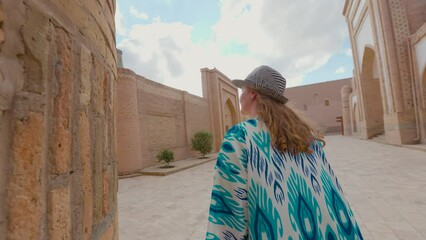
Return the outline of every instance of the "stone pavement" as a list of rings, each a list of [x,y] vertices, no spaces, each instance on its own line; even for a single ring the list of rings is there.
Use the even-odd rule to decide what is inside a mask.
[[[174,167],[172,168],[163,168],[164,165],[162,164],[146,168],[139,172],[142,175],[165,176],[178,172],[197,166],[205,163],[211,161],[216,160],[217,156],[217,153],[214,154],[209,154],[202,158],[192,158],[176,161],[171,162],[170,165]]]
[[[327,145],[325,149],[328,160],[332,165],[358,220],[365,239],[382,240],[392,240],[405,239],[409,240],[426,239],[426,153],[422,151],[340,136],[326,136]],[[207,213],[210,201],[214,161],[210,161],[202,165],[163,177],[155,176],[143,176],[119,180],[118,204],[119,208],[119,228],[121,240],[158,240],[181,240],[204,239],[207,221]]]

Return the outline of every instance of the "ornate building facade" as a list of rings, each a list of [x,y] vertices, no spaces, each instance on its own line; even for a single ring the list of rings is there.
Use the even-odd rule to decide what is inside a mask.
[[[396,144],[405,144],[426,143],[426,77],[425,73],[426,59],[426,0],[385,0],[381,1],[367,0],[346,0],[343,12],[348,25],[354,61],[354,75],[351,86],[347,86],[342,89],[343,110],[343,120],[347,135],[353,135],[365,139],[380,137],[387,143]]]

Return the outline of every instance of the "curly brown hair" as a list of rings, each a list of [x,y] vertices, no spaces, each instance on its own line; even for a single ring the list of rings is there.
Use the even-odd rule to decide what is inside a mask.
[[[266,123],[271,135],[271,141],[279,151],[287,151],[293,154],[298,154],[302,152],[310,154],[312,151],[309,147],[312,142],[316,140],[321,141],[323,146],[325,146],[325,142],[323,139],[323,135],[317,130],[312,127],[295,112],[285,104],[276,101],[267,96],[257,93],[257,111],[260,119],[261,119]]]

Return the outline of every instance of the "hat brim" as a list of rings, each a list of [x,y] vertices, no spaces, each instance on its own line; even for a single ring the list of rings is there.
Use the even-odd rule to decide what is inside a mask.
[[[232,80],[233,85],[234,85],[239,88],[246,87],[248,87],[252,89],[257,91],[262,94],[272,98],[277,101],[283,103],[287,103],[288,101],[288,99],[282,95],[280,95],[273,91],[268,89],[266,89],[258,85],[257,85],[245,80],[235,79],[236,80]]]

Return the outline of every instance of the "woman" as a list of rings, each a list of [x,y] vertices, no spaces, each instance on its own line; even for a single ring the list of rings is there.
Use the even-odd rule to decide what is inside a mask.
[[[226,133],[218,156],[211,199],[208,228],[206,239],[323,239],[363,239],[353,214],[332,169],[326,159],[322,148],[325,143],[311,127],[286,106],[287,99],[284,95],[286,81],[279,72],[267,66],[261,66],[254,69],[245,80],[233,80],[233,84],[242,89],[240,100],[242,112],[253,118],[234,126]]]

